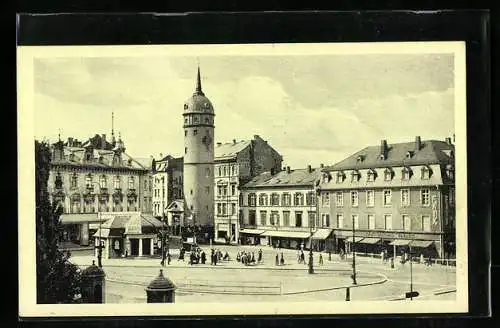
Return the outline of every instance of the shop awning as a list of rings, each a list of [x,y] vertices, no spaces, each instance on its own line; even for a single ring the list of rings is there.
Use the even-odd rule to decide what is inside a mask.
[[[308,232],[287,231],[283,231],[267,230],[262,235],[274,237],[291,238],[304,239],[309,238],[311,234]]]
[[[410,246],[415,247],[417,247],[426,248],[430,246],[435,242],[433,241],[416,240],[412,240],[414,241],[411,241]]]
[[[243,229],[239,231],[241,232],[239,233],[243,233],[250,234],[259,235],[265,232],[264,230],[252,229]]]
[[[96,238],[108,238],[110,235],[110,229],[98,229],[92,236]]]
[[[410,242],[410,240],[396,239],[397,240],[393,240],[389,245],[396,246],[408,246]]]
[[[63,214],[60,216],[60,220],[61,224],[78,224],[92,222],[99,222],[99,219],[97,213],[76,213],[72,214]]]
[[[317,229],[319,230],[315,231],[311,237],[312,239],[319,240],[323,240],[327,238],[331,234],[332,230],[333,229]]]
[[[361,240],[360,243],[365,244],[374,244],[378,243],[381,239],[382,238],[365,238]]]
[[[345,242],[353,243],[351,242],[353,242],[353,237],[349,237],[347,238],[346,238]],[[359,237],[355,237],[355,241],[354,242],[358,243],[359,242],[365,238]]]

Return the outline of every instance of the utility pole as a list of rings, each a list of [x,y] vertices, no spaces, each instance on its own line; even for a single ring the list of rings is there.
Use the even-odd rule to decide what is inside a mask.
[[[412,295],[410,298],[410,300],[413,300],[413,287],[412,272],[412,249],[411,244],[410,242],[409,251],[410,269],[410,295]]]

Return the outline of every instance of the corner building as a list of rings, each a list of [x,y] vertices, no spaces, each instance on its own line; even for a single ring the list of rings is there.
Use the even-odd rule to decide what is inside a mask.
[[[184,212],[185,224],[190,226],[213,227],[214,217],[214,197],[213,193],[214,179],[213,169],[214,163],[214,120],[215,116],[213,106],[211,102],[205,95],[202,90],[200,72],[198,67],[196,87],[195,91],[191,97],[185,102],[183,115],[184,123],[184,152],[183,165],[184,183],[183,187],[184,193]]]
[[[380,146],[369,146],[338,163],[324,170],[320,186],[319,213],[334,229],[336,251],[343,250],[349,252],[354,248],[355,252],[379,253],[385,250],[389,256],[398,256],[411,250],[413,256],[429,256],[443,258],[454,258],[455,228],[455,189],[454,166],[454,146],[449,137],[444,141],[434,140],[422,141],[418,135],[413,142],[388,145],[387,140],[382,140]]]

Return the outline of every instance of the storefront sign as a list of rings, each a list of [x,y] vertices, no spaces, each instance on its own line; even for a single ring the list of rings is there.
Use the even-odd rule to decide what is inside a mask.
[[[355,234],[356,237],[367,238],[372,237],[384,239],[401,239],[410,240],[414,239],[423,240],[439,240],[440,235],[432,234],[423,234],[415,233],[399,232],[369,231],[356,231]],[[348,231],[336,230],[335,229],[334,234],[337,238],[342,237],[352,237],[352,230]]]

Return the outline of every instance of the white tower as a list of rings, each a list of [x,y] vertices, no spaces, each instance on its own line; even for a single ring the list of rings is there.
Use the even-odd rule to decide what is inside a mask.
[[[196,86],[195,93],[185,102],[183,115],[184,121],[184,142],[185,150],[183,162],[184,172],[183,171],[184,178],[183,185],[185,201],[185,209],[184,213],[187,225],[213,226],[214,218],[214,197],[213,192],[214,176],[213,172],[214,160],[214,111],[211,101],[204,95],[201,85],[200,70],[198,66]]]

